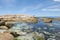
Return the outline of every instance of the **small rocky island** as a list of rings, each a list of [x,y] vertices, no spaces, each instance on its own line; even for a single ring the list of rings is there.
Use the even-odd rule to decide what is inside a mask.
[[[46,23],[52,23],[52,18],[48,18],[42,17],[42,21]]]

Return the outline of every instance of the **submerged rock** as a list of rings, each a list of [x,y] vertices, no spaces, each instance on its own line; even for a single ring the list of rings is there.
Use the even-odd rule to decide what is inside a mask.
[[[34,40],[32,36],[32,34],[28,34],[23,36],[18,36],[17,39],[22,40]]]
[[[20,31],[22,30],[11,29],[9,30],[10,32],[14,37],[26,35],[26,32]]]
[[[51,23],[46,23],[46,25],[51,26],[55,26]]]

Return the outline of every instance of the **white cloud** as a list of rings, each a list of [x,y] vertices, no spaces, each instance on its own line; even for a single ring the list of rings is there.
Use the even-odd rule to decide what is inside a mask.
[[[42,11],[60,11],[60,9],[42,9]]]
[[[43,6],[40,4],[38,4],[34,6],[26,6],[19,10],[17,11],[23,13],[24,13],[35,10],[41,8]]]
[[[60,5],[58,3],[57,5],[53,5],[45,8],[52,9],[59,9],[60,7]]]
[[[17,11],[23,13],[24,13],[28,11],[30,7],[25,7],[19,10]]]
[[[28,11],[28,9],[26,8],[21,9],[23,10],[19,10],[24,13]]]
[[[56,4],[52,5],[42,9],[42,11],[60,11],[60,4],[58,4],[54,5]]]
[[[60,2],[60,0],[55,0],[53,1]]]
[[[44,5],[40,4],[39,4],[35,6],[34,5],[33,9],[38,9],[42,7]]]

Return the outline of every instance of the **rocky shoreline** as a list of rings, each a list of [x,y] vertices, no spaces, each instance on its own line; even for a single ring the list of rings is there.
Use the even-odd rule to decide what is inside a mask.
[[[20,32],[16,33],[18,32],[13,32],[9,30],[13,25],[15,22],[27,22],[36,23],[38,21],[36,17],[25,15],[3,15],[5,16],[0,16],[0,40],[14,40],[14,36],[15,37],[19,35],[23,35],[20,33],[24,33],[22,32],[18,33]],[[16,29],[16,31],[17,31],[17,30]]]
[[[26,32],[29,33],[29,32],[32,32],[30,30],[28,30],[26,32],[23,32],[19,30],[16,30],[15,32],[13,31],[14,29],[13,30],[10,30],[11,27],[13,26],[14,23],[16,22],[29,22],[29,23],[37,23],[38,21],[37,17],[34,17],[34,16],[29,16],[29,15],[22,15],[20,14],[20,15],[4,15],[4,16],[0,16],[0,30],[1,32],[0,32],[0,40],[14,40],[16,36],[17,37],[17,36],[26,35]],[[52,19],[49,18],[42,18],[42,21],[46,23],[51,23],[52,22]],[[44,40],[43,38],[42,40]],[[31,33],[31,34],[33,34]],[[1,30],[2,30],[2,31]]]

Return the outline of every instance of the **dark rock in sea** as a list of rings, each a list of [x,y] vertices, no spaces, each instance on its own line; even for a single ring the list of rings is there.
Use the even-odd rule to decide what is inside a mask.
[[[52,18],[42,18],[42,21],[46,23],[52,23]]]

